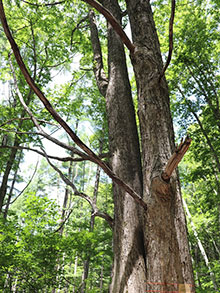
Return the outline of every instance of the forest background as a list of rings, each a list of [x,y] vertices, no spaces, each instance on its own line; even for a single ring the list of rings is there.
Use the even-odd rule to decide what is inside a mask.
[[[3,200],[0,227],[0,288],[5,292],[85,292],[107,292],[111,278],[112,254],[112,223],[113,211],[112,184],[108,177],[70,142],[68,137],[60,131],[60,127],[54,122],[27,86],[20,72],[1,28],[0,49],[1,54],[0,67],[1,92],[0,111],[0,189]],[[220,236],[220,184],[219,180],[220,164],[220,154],[219,60],[220,52],[219,1],[195,1],[179,0],[176,5],[174,28],[174,48],[171,63],[166,72],[171,98],[171,107],[176,133],[176,143],[187,133],[192,139],[192,143],[179,168],[184,206],[187,218],[190,246],[197,292],[217,292],[220,286]],[[108,137],[105,101],[97,89],[93,68],[95,64],[90,39],[89,13],[90,7],[82,1],[59,1],[45,5],[46,1],[4,1],[7,18],[23,56],[39,86],[43,89],[50,101],[85,143],[108,163]],[[164,60],[166,60],[169,43],[169,31],[170,1],[151,1]],[[104,68],[107,60],[105,19],[99,13],[95,15],[103,50]],[[132,71],[129,72],[135,106],[137,107],[137,97],[135,81]],[[39,129],[35,127],[28,114],[24,109],[25,103],[38,121]],[[32,154],[39,154],[38,159],[28,166],[27,156],[31,158]],[[45,142],[52,141],[56,146],[56,154],[51,152],[52,145]],[[123,18],[123,29],[127,26],[128,21],[126,13]],[[123,9],[124,1],[119,1]]]

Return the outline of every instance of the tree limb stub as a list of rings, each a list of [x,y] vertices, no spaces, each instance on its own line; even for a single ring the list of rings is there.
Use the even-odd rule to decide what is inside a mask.
[[[124,31],[121,26],[112,14],[104,7],[97,2],[93,0],[82,0],[87,3],[93,7],[105,17],[106,19],[112,26],[115,31],[120,37],[122,41],[126,46],[129,50],[131,54],[134,52],[135,47],[128,37]]]
[[[167,182],[170,178],[173,172],[180,162],[184,156],[190,146],[192,139],[187,135],[184,141],[181,141],[181,142],[171,157],[168,161],[164,171],[163,172],[161,176],[163,180]]]
[[[13,37],[9,28],[5,14],[2,0],[0,0],[0,17],[5,34],[9,41],[18,65],[26,81],[30,87],[38,97],[44,105],[47,110],[51,115],[62,127],[66,132],[78,146],[90,156],[93,161],[100,166],[103,170],[114,182],[120,186],[129,194],[133,197],[133,199],[145,209],[147,209],[147,204],[143,200],[140,195],[136,193],[133,189],[122,180],[118,177],[114,173],[90,148],[82,141],[70,127],[61,117],[55,110],[49,101],[40,89],[36,84],[30,75],[25,65],[20,53],[18,46]],[[89,4],[89,2],[94,3],[92,2],[98,3],[90,0],[86,0]],[[117,27],[119,25],[113,20]],[[106,15],[110,13],[106,11]],[[128,36],[123,32],[126,37]],[[130,40],[127,38],[130,43],[131,44]],[[134,49],[133,44],[132,47]],[[110,16],[111,19],[111,13]]]

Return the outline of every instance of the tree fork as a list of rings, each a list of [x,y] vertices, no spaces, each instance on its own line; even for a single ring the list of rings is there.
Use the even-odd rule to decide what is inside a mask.
[[[129,50],[131,54],[134,53],[135,46],[134,45],[130,40],[124,31],[121,26],[116,19],[111,13],[111,12],[97,2],[93,0],[82,0],[87,3],[93,7],[103,15],[106,19],[112,26],[114,30],[120,37],[122,41],[126,46]]]

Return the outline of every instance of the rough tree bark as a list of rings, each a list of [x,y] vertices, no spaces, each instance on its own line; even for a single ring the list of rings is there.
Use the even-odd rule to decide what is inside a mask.
[[[188,245],[185,217],[181,197],[177,173],[174,173],[168,182],[164,181],[161,177],[164,167],[174,151],[174,135],[169,105],[169,94],[167,84],[164,77],[160,78],[163,67],[159,43],[156,31],[151,8],[149,1],[137,0],[127,0],[127,6],[135,49],[134,53],[131,57],[135,73],[138,91],[138,111],[140,123],[142,148],[143,166],[143,189],[144,199],[147,203],[148,207],[145,216],[145,225],[144,230],[145,246],[147,258],[147,290],[176,290],[177,284],[184,284],[194,285],[191,261]]]

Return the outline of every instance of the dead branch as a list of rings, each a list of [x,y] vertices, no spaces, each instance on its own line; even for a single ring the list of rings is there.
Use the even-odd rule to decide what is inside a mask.
[[[165,72],[169,65],[171,60],[173,49],[173,25],[175,13],[175,9],[176,1],[174,0],[172,0],[171,7],[171,13],[169,25],[169,51],[168,55],[167,60],[161,73],[159,80],[164,76]]]
[[[116,33],[118,34],[122,41],[129,50],[132,55],[134,52],[135,47],[128,37],[124,31],[121,26],[115,18],[107,9],[97,2],[93,0],[82,0],[84,1],[93,7],[103,15],[106,19],[112,26]]]
[[[164,181],[169,181],[170,178],[173,172],[176,168],[184,156],[188,149],[191,143],[192,139],[187,135],[184,141],[181,141],[181,142],[171,157],[168,161],[164,171],[163,172],[161,176]]]
[[[62,171],[53,164],[51,162],[45,151],[42,149],[49,164],[59,175],[65,184],[71,187],[74,193],[74,195],[78,196],[86,200],[90,205],[92,207],[93,213],[94,216],[98,216],[104,218],[109,224],[111,228],[113,224],[113,219],[108,214],[104,212],[100,212],[96,205],[95,201],[90,197],[86,194],[82,192],[78,191],[78,190],[74,184],[62,173]]]

